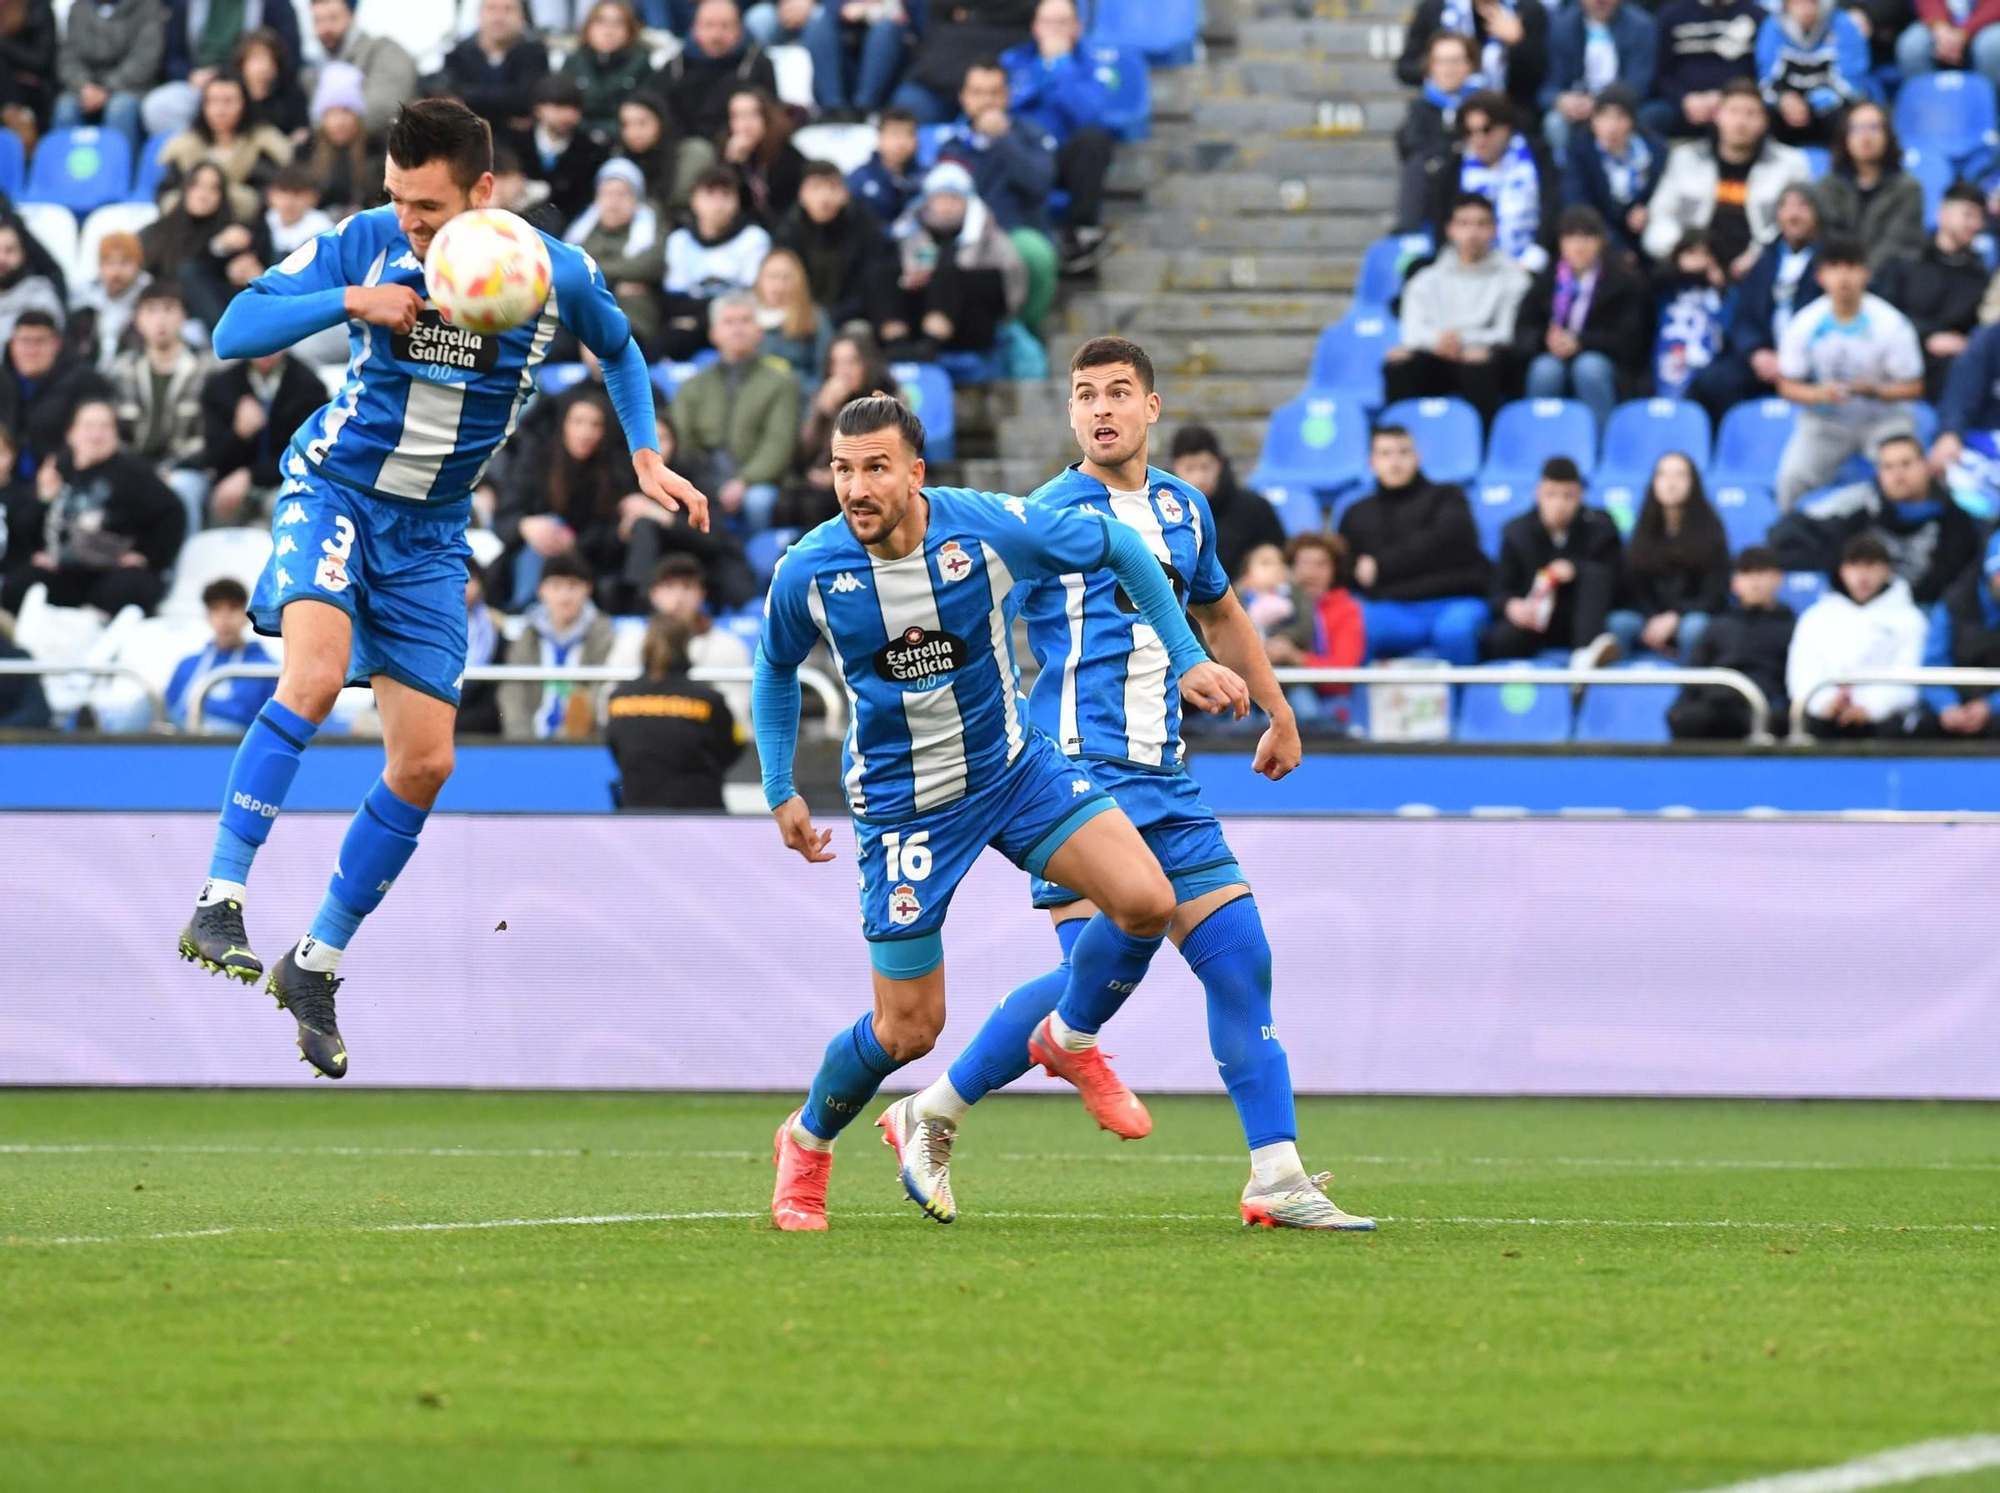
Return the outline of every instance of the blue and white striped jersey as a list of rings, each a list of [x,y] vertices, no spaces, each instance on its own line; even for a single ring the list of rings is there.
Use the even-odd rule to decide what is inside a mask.
[[[355,321],[349,323],[350,359],[338,394],[293,436],[287,466],[300,457],[326,477],[348,488],[399,500],[442,504],[467,499],[494,452],[513,431],[559,324],[606,361],[622,352],[630,338],[629,326],[595,264],[582,250],[543,234],[552,265],[552,288],[540,316],[506,333],[482,336],[451,325],[427,304],[407,336]],[[422,262],[397,224],[392,208],[384,207],[356,214],[312,240],[253,282],[250,293],[295,297],[351,286],[406,285],[424,294]]]
[[[1023,584],[1013,600],[1028,624],[1030,646],[1041,668],[1030,700],[1033,723],[1070,756],[1115,761],[1166,772],[1178,770],[1184,753],[1179,689],[1164,646],[1110,571],[1102,567]],[[1229,588],[1217,555],[1215,524],[1200,490],[1161,470],[1150,468],[1145,492],[1116,492],[1073,466],[1036,491],[1030,505],[1089,514],[1108,514],[1136,530],[1162,565],[1182,606],[1216,602]]]
[[[838,516],[820,525],[786,551],[767,598],[761,649],[773,665],[795,669],[823,636],[847,687],[851,722],[843,753],[844,785],[853,814],[869,820],[902,820],[992,787],[1021,752],[1030,730],[1019,695],[1006,602],[1017,582],[1104,566],[1111,541],[1104,517],[968,489],[925,488],[931,506],[924,545],[898,561],[872,556]]]

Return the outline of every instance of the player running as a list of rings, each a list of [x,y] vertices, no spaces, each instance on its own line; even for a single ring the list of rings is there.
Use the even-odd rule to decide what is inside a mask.
[[[1042,1013],[1065,1056],[1060,1063],[1100,1122],[1129,1123],[1144,1111],[1095,1049],[1095,1035],[1135,987],[1171,919],[1175,895],[1148,847],[1115,803],[1022,716],[1005,603],[1016,582],[1108,567],[1159,635],[1162,665],[1178,678],[1180,695],[1206,711],[1248,711],[1243,680],[1204,656],[1160,567],[1137,532],[1105,516],[963,489],[924,487],[923,426],[901,401],[881,395],[849,402],[836,418],[830,453],[841,517],[819,526],[788,551],[771,585],[755,668],[754,714],[766,796],[787,845],[813,863],[832,861],[831,830],[816,830],[791,777],[799,714],[798,667],[823,636],[846,683],[852,717],[842,761],[860,861],[862,921],[874,968],[874,1010],[832,1039],[805,1104],[777,1127],[773,1224],[784,1231],[824,1230],[832,1144],[891,1073],[930,1052],[946,1016],[941,930],[954,889],[989,843],[1023,868],[1080,889],[1101,914],[1079,924],[1064,983]]]
[[[178,944],[183,958],[250,984],[265,972],[245,933],[246,879],[313,736],[345,684],[372,684],[388,762],[347,831],[324,902],[306,934],[271,970],[266,987],[295,1018],[302,1056],[327,1077],[343,1076],[349,1059],[336,1023],[337,966],[360,922],[379,905],[414,851],[426,818],[453,766],[453,733],[467,642],[463,592],[471,493],[492,454],[511,434],[559,326],[598,355],[644,493],[707,528],[706,499],[665,466],[657,450],[651,387],[644,359],[596,265],[580,250],[545,235],[553,286],[538,317],[504,334],[478,335],[448,325],[423,299],[423,264],[434,236],[455,215],[488,204],[494,184],[489,126],[455,99],[406,103],[390,126],[384,179],[389,206],[359,213],[302,246],[232,301],[212,333],[216,354],[229,360],[270,354],[346,321],[352,356],[340,392],[291,438],[273,514],[274,551],[256,587],[251,616],[259,633],[282,634],[286,649],[275,696],[252,722],[233,761],[208,879]]]
[[[1169,934],[1206,990],[1210,1047],[1245,1130],[1252,1170],[1239,1204],[1245,1224],[1350,1231],[1373,1230],[1374,1220],[1346,1214],[1326,1194],[1330,1174],[1307,1175],[1299,1158],[1293,1090],[1271,1012],[1271,953],[1253,896],[1215,818],[1182,764],[1181,701],[1152,617],[1135,615],[1120,575],[1095,567],[1025,583],[1018,594],[1040,670],[1030,702],[1033,719],[1069,756],[1089,761],[1089,776],[1128,812],[1171,881],[1175,903]],[[1071,361],[1071,424],[1085,458],[1036,492],[1029,505],[1079,513],[1110,513],[1141,536],[1194,615],[1216,657],[1247,680],[1251,696],[1272,719],[1255,752],[1254,769],[1275,781],[1294,770],[1302,755],[1295,719],[1254,629],[1218,565],[1213,517],[1200,490],[1148,465],[1149,431],[1161,412],[1151,361],[1140,347],[1119,337],[1100,337],[1083,344]],[[1046,1019],[1071,982],[1074,951],[1096,898],[1054,864],[1036,875],[1034,904],[1051,910],[1064,958],[1059,968],[1011,992],[942,1079],[890,1107],[878,1122],[897,1151],[905,1188],[930,1217],[949,1222],[955,1213],[948,1168],[957,1126],[974,1103],[1047,1059]]]

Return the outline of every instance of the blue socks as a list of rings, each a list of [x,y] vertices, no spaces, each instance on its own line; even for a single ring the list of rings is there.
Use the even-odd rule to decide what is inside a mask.
[[[1271,1020],[1271,952],[1253,897],[1244,896],[1223,906],[1200,923],[1182,943],[1181,953],[1206,990],[1211,1049],[1252,1149],[1297,1138],[1295,1107],[1287,1057]]]
[[[829,1143],[856,1118],[887,1077],[903,1065],[891,1057],[882,1046],[873,1029],[874,1016],[871,1012],[834,1037],[827,1047],[821,1067],[815,1077],[800,1119],[806,1131]]]
[[[950,1085],[968,1105],[1024,1075],[1032,1065],[1026,1046],[1034,1031],[1056,1007],[1071,980],[1071,954],[1087,923],[1085,919],[1072,919],[1055,926],[1064,956],[1060,965],[1011,991],[988,1017],[976,1035],[947,1071]]]
[[[244,735],[233,761],[209,872],[211,880],[246,883],[256,851],[262,846],[296,776],[301,755],[315,734],[318,726],[274,699],[267,701]]]
[[[1165,935],[1142,939],[1129,936],[1101,912],[1090,918],[1070,949],[1071,980],[1055,1011],[1073,1031],[1094,1034],[1118,1012],[1138,985]]]
[[[397,797],[379,777],[352,821],[341,846],[336,871],[320,910],[309,929],[308,938],[333,950],[343,950],[364,918],[376,909],[414,853],[428,812]]]

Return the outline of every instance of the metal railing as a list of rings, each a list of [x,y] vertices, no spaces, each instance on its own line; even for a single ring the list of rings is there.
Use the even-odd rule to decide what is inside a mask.
[[[29,658],[25,659],[0,659],[0,676],[45,678],[74,674],[122,678],[135,683],[143,691],[148,707],[147,730],[155,729],[164,721],[165,707],[161,692],[151,684],[143,674],[129,666],[111,663],[52,662]]]
[[[490,665],[467,668],[462,677],[465,683],[494,682],[609,684],[625,683],[642,676],[640,668],[599,665],[548,666],[538,665]],[[233,679],[274,679],[280,676],[280,664],[230,664],[214,670],[194,682],[188,699],[185,731],[199,734],[205,697],[216,684]],[[824,732],[830,740],[842,740],[846,727],[846,699],[844,691],[820,670],[808,666],[798,669],[800,683],[821,701],[825,714]],[[689,671],[689,677],[697,682],[720,684],[749,684],[754,674],[750,666],[698,667]],[[58,666],[49,666],[46,672],[62,672]]]
[[[1808,701],[1822,689],[1847,687],[1864,684],[1902,684],[1921,688],[1934,687],[2000,690],[2000,668],[1938,667],[1903,669],[1856,670],[1837,673],[1823,680],[1791,704],[1791,734],[1794,739],[1811,739],[1805,725]]]
[[[1754,680],[1736,670],[1717,668],[1669,668],[1629,670],[1491,666],[1437,666],[1391,665],[1353,668],[1280,667],[1273,670],[1280,684],[1420,685],[1427,684],[1503,686],[1517,683],[1558,686],[1714,686],[1732,689],[1744,699],[1750,708],[1750,741],[1769,742],[1770,710],[1768,698]]]

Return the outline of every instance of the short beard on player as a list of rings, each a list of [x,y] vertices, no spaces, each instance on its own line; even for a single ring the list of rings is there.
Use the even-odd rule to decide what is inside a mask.
[[[901,524],[909,509],[909,498],[905,496],[900,499],[869,498],[865,501],[868,506],[858,515],[852,503],[844,508],[843,516],[855,538],[865,546],[881,542]]]

